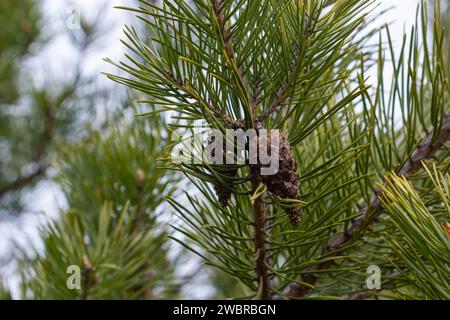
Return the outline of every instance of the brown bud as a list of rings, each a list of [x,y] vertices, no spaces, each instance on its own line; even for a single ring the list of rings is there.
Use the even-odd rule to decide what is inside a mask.
[[[92,270],[92,265],[89,259],[86,255],[83,255],[83,265],[84,269],[89,271]]]
[[[84,267],[83,275],[87,280],[85,281],[92,281],[90,282],[95,283],[98,281],[98,277],[96,273],[94,268],[89,259],[86,255],[83,255],[83,269]]]
[[[142,169],[138,169],[136,173],[135,179],[136,177],[136,182],[138,185],[142,185],[144,183],[145,179],[145,174],[143,170]]]

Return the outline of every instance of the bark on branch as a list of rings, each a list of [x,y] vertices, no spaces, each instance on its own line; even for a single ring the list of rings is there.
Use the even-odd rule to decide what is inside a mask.
[[[266,264],[268,263],[267,258],[266,236],[267,218],[266,208],[261,198],[259,197],[253,202],[252,209],[254,215],[255,241],[255,247],[257,258],[255,269],[256,274],[259,287],[259,291],[261,295],[260,298],[264,300],[270,300],[272,295],[270,289],[269,276]],[[252,168],[252,178],[251,180],[253,193],[257,190],[260,183],[261,183],[261,179],[259,175],[259,171],[257,167]]]

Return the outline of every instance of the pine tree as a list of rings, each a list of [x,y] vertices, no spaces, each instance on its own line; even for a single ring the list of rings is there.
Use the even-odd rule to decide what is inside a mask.
[[[12,28],[0,42],[0,57],[17,57],[9,64],[0,64],[0,130],[8,155],[0,168],[0,196],[2,213],[14,208],[21,212],[21,193],[41,179],[52,167],[54,180],[64,192],[69,207],[58,218],[41,228],[43,248],[18,260],[23,299],[143,299],[184,298],[181,289],[188,279],[180,277],[178,266],[194,259],[190,251],[201,259],[219,298],[286,299],[450,299],[450,177],[448,173],[450,122],[448,74],[450,70],[446,15],[438,3],[421,2],[415,23],[399,45],[392,42],[389,26],[380,26],[382,14],[373,13],[377,1],[353,0],[165,0],[139,2],[138,7],[122,8],[135,13],[141,24],[125,27],[126,60],[119,63],[108,60],[119,68],[120,75],[107,74],[109,78],[126,86],[129,98],[116,104],[100,126],[89,126],[82,136],[71,130],[80,124],[66,106],[81,105],[81,77],[58,92],[48,92],[48,88],[24,90],[18,79],[21,60],[39,38],[39,12],[32,1],[23,1],[23,8],[4,0],[0,5],[0,14],[26,29],[22,38],[16,37]],[[278,165],[278,171],[263,175],[269,164],[260,157],[251,163],[250,150],[255,145],[266,150]],[[81,47],[86,48],[97,36],[94,25],[83,23]],[[29,111],[15,117],[11,112],[24,95],[31,101]],[[226,138],[227,128],[235,133],[255,131],[243,141]],[[11,290],[0,281],[0,299],[11,299]],[[16,151],[13,147],[26,127],[30,133]],[[227,154],[217,147],[222,139],[233,147]],[[25,167],[38,170],[39,174],[23,172]]]
[[[395,52],[388,28],[377,28],[371,13],[373,2],[357,0],[315,1],[272,1],[192,0],[189,4],[181,0],[153,4],[142,0],[139,8],[130,8],[151,30],[151,39],[141,39],[133,27],[126,27],[126,45],[139,59],[129,55],[127,61],[115,64],[130,77],[108,75],[112,79],[147,94],[146,101],[174,114],[175,128],[183,127],[195,133],[196,121],[203,121],[224,134],[225,129],[257,129],[259,142],[264,129],[278,129],[281,135],[280,174],[262,176],[259,170],[263,164],[213,165],[203,162],[179,163],[168,155],[168,166],[187,175],[199,193],[186,192],[184,200],[174,199],[168,200],[181,220],[174,228],[182,235],[174,239],[200,256],[206,263],[236,278],[244,289],[243,296],[250,298],[346,298],[351,299],[376,297],[449,298],[449,240],[445,227],[449,212],[446,205],[447,142],[450,137],[450,117],[448,113],[448,47],[437,4],[433,11],[433,23],[429,22],[426,5],[421,4],[416,24],[405,37],[399,54]],[[381,269],[381,290],[366,287],[367,270],[374,266]],[[367,79],[372,66],[378,70],[378,79]],[[372,36],[380,38],[378,47],[371,46],[368,40]],[[204,147],[215,141],[202,141]],[[392,79],[385,78],[392,71]]]

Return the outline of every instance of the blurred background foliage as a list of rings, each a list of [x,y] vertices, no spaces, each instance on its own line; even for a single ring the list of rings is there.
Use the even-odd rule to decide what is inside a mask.
[[[16,269],[2,274],[20,275],[15,281],[3,276],[0,280],[0,299],[11,299],[10,286],[20,284],[21,293],[15,292],[15,298],[32,299],[141,299],[181,297],[180,289],[184,275],[175,276],[175,266],[180,263],[178,255],[169,244],[167,207],[163,203],[166,196],[173,195],[179,179],[173,174],[167,174],[156,166],[167,135],[161,116],[139,119],[132,116],[139,111],[133,104],[138,94],[110,87],[105,92],[96,87],[95,81],[100,75],[87,75],[83,69],[88,52],[99,47],[108,31],[104,16],[101,12],[89,20],[81,14],[79,28],[63,30],[71,41],[76,60],[61,74],[45,74],[43,82],[26,63],[50,44],[53,36],[46,31],[45,24],[50,22],[43,12],[42,2],[31,0],[5,0],[0,3],[1,32],[0,39],[0,221],[17,222],[18,226],[31,214],[40,217],[39,233],[43,245],[36,245],[36,239],[30,238],[26,244],[7,243],[8,251],[0,258],[2,270]],[[66,204],[61,208],[59,217],[52,221],[35,210],[27,197],[41,181],[52,181],[52,187],[62,190]],[[69,265],[81,266],[84,290],[68,290],[66,284]],[[107,105],[106,113],[97,111],[101,105]]]
[[[22,93],[33,89],[28,81],[28,86],[23,85],[28,80],[24,74],[19,72],[21,63],[30,52],[33,43],[38,42],[41,30],[41,14],[35,1],[21,1],[21,5],[14,1],[3,1],[0,5],[0,16],[2,23],[2,32],[0,36],[0,141],[1,148],[0,194],[2,198],[1,207],[4,207],[4,198],[9,191],[18,190],[27,184],[28,180],[33,180],[32,175],[39,175],[37,167],[26,177],[21,178],[24,165],[32,161],[32,157],[39,158],[40,154],[39,150],[32,151],[30,147],[36,145],[37,132],[43,134],[42,125],[44,119],[38,120],[31,127],[29,122],[33,122],[37,114],[43,114],[45,110],[41,110],[43,101],[31,100],[35,106],[31,108],[24,108],[20,106],[18,101]],[[36,130],[30,132],[26,129]]]
[[[13,103],[19,98],[19,66],[21,61],[30,51],[30,46],[38,40],[41,34],[41,13],[35,1],[24,0],[18,1],[2,1],[0,5],[0,18],[2,22],[2,31],[0,37],[0,103]]]
[[[28,264],[23,264],[24,271],[32,281],[24,283],[24,298],[29,298],[25,292],[31,291],[31,298],[74,299],[101,299],[174,298],[179,296],[178,287],[174,274],[173,261],[168,260],[169,245],[167,240],[169,231],[158,219],[163,214],[165,197],[173,194],[177,180],[173,174],[166,174],[157,167],[157,160],[164,141],[158,128],[161,124],[161,118],[157,116],[150,119],[128,123],[121,121],[114,123],[108,121],[108,129],[100,131],[90,130],[88,136],[70,145],[61,145],[53,164],[57,170],[56,179],[61,186],[68,200],[70,211],[63,214],[62,221],[54,222],[44,230],[45,257],[40,257],[33,263],[34,267],[29,270]],[[66,284],[67,276],[66,270],[69,265],[78,265],[83,266],[86,278],[82,288],[90,288],[83,291],[67,290]]]
[[[95,102],[91,94],[83,89],[90,83],[90,79],[82,77],[79,65],[68,66],[66,71],[71,74],[66,78],[57,79],[51,74],[44,75],[44,81],[40,83],[35,71],[27,62],[45,48],[49,35],[43,33],[44,28],[41,10],[38,2],[32,0],[16,1],[7,0],[1,3],[2,32],[0,36],[0,54],[3,71],[1,73],[0,112],[0,152],[2,160],[0,164],[0,218],[14,218],[30,209],[23,200],[25,194],[41,180],[48,177],[50,163],[56,144],[72,141],[78,138],[80,129],[84,125],[81,117],[86,118],[86,109],[92,109]],[[76,48],[81,56],[89,49],[95,36],[93,29],[81,29],[82,37]],[[78,63],[82,64],[84,60],[80,59]]]

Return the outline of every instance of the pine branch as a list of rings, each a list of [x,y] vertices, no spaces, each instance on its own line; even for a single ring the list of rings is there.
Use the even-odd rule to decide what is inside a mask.
[[[220,33],[221,38],[225,47],[225,52],[227,59],[228,65],[231,70],[230,71],[236,75],[239,85],[244,94],[246,102],[247,102],[252,112],[250,115],[251,118],[254,118],[256,114],[257,105],[256,101],[252,98],[251,94],[252,90],[251,90],[249,85],[245,79],[244,73],[242,69],[242,66],[237,63],[236,55],[234,51],[234,47],[232,39],[232,33],[230,28],[226,23],[223,4],[223,0],[211,0],[211,4],[214,12],[215,18],[219,27]],[[254,120],[247,119],[247,125],[252,124]]]
[[[217,117],[222,119],[233,128],[237,129],[245,127],[242,120],[236,120],[231,117],[226,113],[216,108],[211,104],[201,100],[190,92],[185,87],[186,83],[181,79],[177,78],[172,71],[168,70],[164,70],[164,74],[184,93],[185,93],[187,97],[194,100],[200,104],[204,104],[209,111],[213,113]]]
[[[38,178],[44,175],[49,165],[45,159],[48,150],[54,139],[53,137],[55,132],[56,118],[53,110],[55,110],[61,106],[64,102],[74,97],[81,80],[81,70],[77,70],[72,84],[63,90],[59,96],[54,100],[49,100],[47,105],[44,110],[44,128],[38,139],[36,146],[31,157],[31,162],[37,165],[37,169],[31,174],[17,178],[16,180],[0,188],[0,198],[11,192],[17,191],[33,183]]]
[[[363,87],[348,93],[340,72],[353,56],[344,58],[352,32],[359,27],[363,20],[362,13],[368,1],[338,1],[334,8],[316,23],[323,8],[335,4],[333,0],[303,3],[295,2],[285,8],[277,2],[263,2],[263,6],[245,6],[245,2],[232,3],[225,0],[210,0],[209,6],[200,1],[196,2],[201,16],[183,4],[182,0],[174,0],[178,6],[162,9],[160,13],[141,10],[156,19],[177,21],[171,28],[174,32],[154,26],[163,50],[163,57],[152,53],[139,43],[137,35],[132,30],[127,35],[133,45],[152,68],[124,66],[126,70],[138,81],[112,76],[115,80],[144,92],[164,103],[177,100],[178,111],[190,119],[214,120],[215,126],[224,124],[242,128],[260,128],[263,121],[287,108],[299,107],[288,111],[296,114],[288,124],[295,130],[290,134],[297,144],[323,125],[325,133],[317,139],[318,144],[332,143],[332,133],[339,137],[337,129],[344,128],[341,119],[353,119],[352,111],[345,112],[336,122],[340,126],[327,131],[326,120],[330,119],[363,92]],[[198,246],[217,259],[217,263],[199,251],[192,249],[211,264],[238,278],[262,299],[273,299],[276,283],[285,283],[286,278],[279,282],[276,268],[285,272],[299,272],[298,261],[303,252],[289,251],[301,243],[295,238],[291,238],[291,230],[272,233],[282,241],[269,244],[268,221],[273,218],[262,198],[253,196],[251,207],[249,202],[240,202],[236,196],[235,210],[222,210],[204,205],[186,194],[194,209],[191,213],[183,204],[171,203],[187,225],[185,234]],[[350,242],[366,229],[368,225],[376,220],[380,205],[379,196],[382,191],[376,190],[366,209],[350,223],[348,228],[325,248],[326,252],[324,263],[309,260],[308,265],[318,264],[298,281],[314,286],[317,280],[316,272],[331,268]],[[331,192],[343,190],[325,203],[318,203],[315,218],[327,210],[334,201],[341,203],[341,195],[359,194],[352,180],[346,181],[347,171],[353,173],[353,167],[344,163],[342,172],[331,173],[335,162],[348,160],[345,149],[339,145],[326,155],[320,146],[319,154],[311,156],[315,162],[322,156],[330,160],[323,167],[330,165],[328,182],[310,183]],[[181,169],[189,176],[195,176],[206,185],[220,180],[203,165]],[[441,146],[434,151],[435,139],[425,141],[418,148],[432,149],[414,158],[415,152],[401,168],[413,172],[415,161],[432,156]],[[250,166],[251,189],[255,195],[264,179],[254,167]],[[255,252],[250,256],[241,254],[239,249],[247,241],[253,242]],[[306,286],[293,287],[294,293],[288,295],[301,297],[309,293],[310,288]],[[351,146],[359,146],[360,132],[353,132],[348,123]],[[212,202],[215,196],[209,186],[199,190]],[[224,176],[237,185],[249,181],[238,176]],[[308,125],[299,131],[294,129],[300,118]],[[245,231],[235,235],[236,224],[245,223]],[[251,223],[239,216],[240,212],[251,213]],[[316,232],[307,241],[323,241]],[[272,20],[280,13],[280,27]],[[323,114],[324,106],[337,103]],[[332,210],[318,225],[334,215]],[[302,92],[306,82],[309,78],[308,92]],[[161,66],[172,66],[173,70],[161,70]],[[268,103],[259,114],[260,103]],[[183,69],[178,68],[181,56]],[[225,235],[229,235],[228,241],[222,241]],[[313,161],[307,168],[315,167]],[[198,31],[193,36],[191,29]],[[142,71],[146,77],[139,77]],[[265,59],[265,54],[273,59]],[[312,99],[313,106],[307,104]],[[169,105],[168,110],[176,109]]]
[[[428,132],[426,136],[398,172],[399,176],[411,177],[418,172],[423,161],[433,158],[438,151],[443,147],[446,142],[450,140],[450,112],[444,118],[439,131],[436,136],[434,132]],[[360,237],[365,230],[373,223],[377,221],[379,217],[384,211],[380,198],[382,191],[379,187],[375,191],[369,204],[360,210],[361,215],[353,220],[347,228],[339,237],[329,244],[326,250],[327,253],[333,253],[337,252],[347,244],[356,238]],[[292,284],[286,289],[286,295],[290,297],[304,297],[312,288],[306,285]],[[318,277],[313,274],[309,274],[300,276],[300,281],[313,286],[317,283]],[[330,268],[336,262],[332,260],[319,264],[311,269],[318,271]],[[385,185],[384,179],[381,184]]]
[[[80,300],[87,300],[88,298],[89,291],[91,286],[95,281],[95,273],[94,269],[87,256],[83,256],[83,263],[82,282],[82,286],[80,296]]]
[[[26,176],[22,176],[18,178],[12,182],[0,188],[0,198],[11,192],[19,190],[34,182],[37,178],[41,176],[45,173],[48,165],[43,163],[43,159],[50,144],[51,143],[54,129],[54,117],[49,107],[45,112],[45,126],[43,131],[40,137],[36,148],[32,157],[32,161],[37,164],[37,169],[32,173]]]
[[[0,198],[11,192],[19,190],[25,187],[33,182],[37,178],[42,175],[45,171],[45,167],[39,166],[37,170],[29,175],[20,177],[7,185],[0,188]]]
[[[255,269],[258,283],[259,283],[260,299],[267,300],[271,298],[269,279],[267,267],[267,257],[266,234],[267,217],[266,208],[260,196],[254,202],[252,206],[252,210],[254,214],[255,222],[254,221],[255,235],[255,246],[257,257],[256,265]],[[256,192],[261,182],[261,178],[257,168],[252,168],[251,172],[252,178],[251,180],[253,193]]]
[[[283,81],[277,91],[276,96],[270,107],[263,112],[257,117],[256,121],[261,122],[277,111],[282,105],[287,98],[287,94],[293,83],[295,84],[298,70],[302,63],[301,58],[301,51],[299,45],[297,45],[292,58],[286,78]],[[314,25],[318,18],[320,11],[317,11],[310,20],[309,18],[305,27],[304,38],[306,46],[308,44],[314,31]]]
[[[291,86],[292,82],[294,82],[296,77],[298,68],[301,63],[300,58],[300,51],[297,47],[294,53],[294,56],[290,65],[286,78],[282,83],[277,91],[276,96],[270,107],[260,114],[256,119],[257,122],[261,122],[263,121],[278,110],[286,99],[288,90]]]

